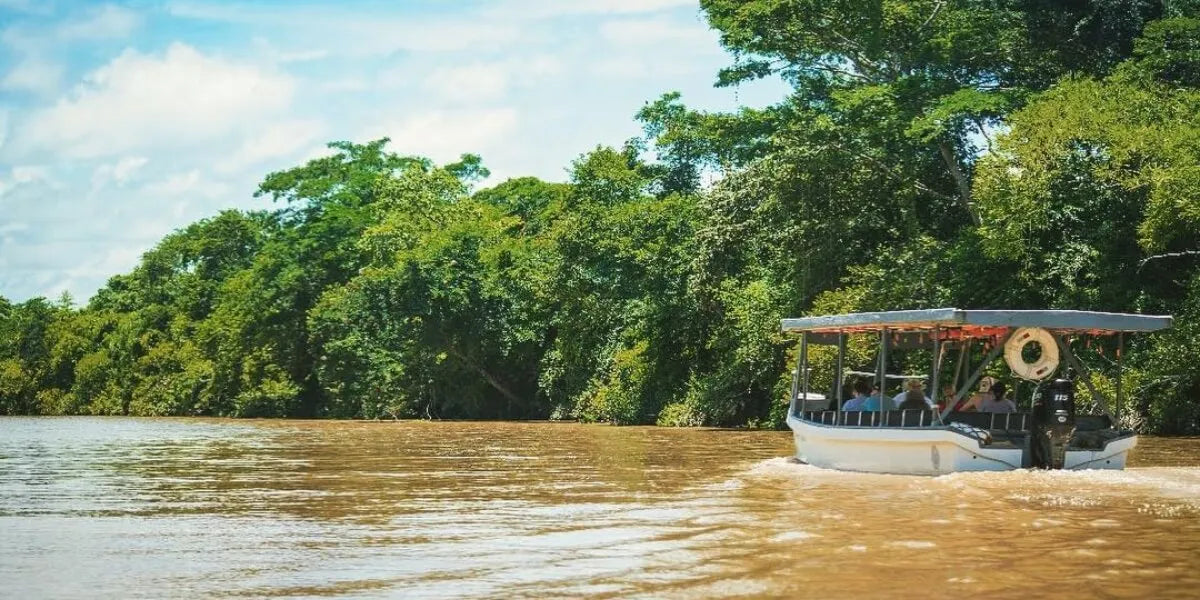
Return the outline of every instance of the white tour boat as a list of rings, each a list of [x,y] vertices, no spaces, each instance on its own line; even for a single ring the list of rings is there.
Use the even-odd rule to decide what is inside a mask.
[[[787,423],[794,433],[798,460],[818,467],[877,473],[934,475],[960,471],[998,471],[1025,468],[1080,469],[1122,469],[1138,437],[1118,424],[1122,402],[1121,359],[1125,333],[1157,331],[1171,326],[1172,317],[1062,310],[965,310],[943,309],[863,313],[783,319],[782,331],[800,334],[800,351],[793,379]],[[946,399],[945,408],[924,410],[842,411],[846,375],[868,376],[886,397],[888,380],[923,379],[931,404],[936,408],[940,384],[953,382],[954,396]],[[1035,384],[1027,412],[958,412],[954,410],[1001,354],[1016,377]],[[1071,347],[1091,336],[1104,336],[1095,342],[1099,352],[1107,344],[1115,357],[1114,414]],[[815,344],[837,345],[837,354],[831,396],[810,391],[809,345]],[[845,366],[848,335],[877,335],[878,350],[873,372],[849,371]],[[888,374],[889,352],[907,353],[924,350],[933,358],[929,374],[909,376]],[[1101,414],[1076,414],[1074,386],[1076,378],[1086,386]],[[1040,356],[1031,361],[1024,357],[1037,352],[1026,346],[1040,347]],[[952,375],[942,364],[948,360],[954,364]],[[1057,379],[1061,356],[1065,363]]]

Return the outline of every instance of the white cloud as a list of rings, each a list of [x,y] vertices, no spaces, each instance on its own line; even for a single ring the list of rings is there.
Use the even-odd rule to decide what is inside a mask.
[[[399,51],[430,52],[445,52],[463,50],[479,51],[483,47],[501,49],[521,39],[522,31],[516,24],[485,20],[435,19],[411,15],[397,15],[395,10],[383,13],[375,13],[359,10],[347,11],[329,7],[293,6],[284,11],[271,7],[254,4],[222,4],[184,1],[167,4],[166,10],[172,17],[233,23],[278,29],[285,28],[295,38],[323,41],[325,50],[351,56],[387,55]],[[297,52],[313,51],[311,47]]]
[[[292,99],[295,87],[292,78],[256,67],[207,56],[189,46],[175,43],[162,56],[146,55],[127,50],[107,65],[90,74],[69,96],[62,98],[52,107],[35,112],[17,134],[25,149],[52,151],[69,157],[101,157],[166,148],[185,148],[226,136],[241,129],[248,122],[287,109]]]
[[[173,208],[169,216],[174,217],[171,222],[177,222],[179,217],[192,212],[198,205],[197,200],[213,200],[225,198],[232,192],[231,186],[223,181],[213,179],[207,176],[198,168],[175,173],[159,180],[148,183],[139,190],[145,193],[146,197],[168,200]],[[160,237],[169,229],[152,220],[140,221],[143,231],[134,231],[134,234],[149,237]]]
[[[666,43],[687,46],[693,51],[698,48],[711,49],[710,53],[718,51],[718,34],[700,23],[687,23],[663,19],[621,19],[607,21],[601,24],[600,31],[603,38],[610,42],[624,46],[657,46]]]
[[[365,77],[351,76],[353,77],[327,78],[321,78],[319,81],[311,82],[306,86],[319,92],[334,93],[361,92],[372,89],[372,82]]]
[[[504,96],[509,84],[509,76],[503,65],[473,64],[475,65],[457,66],[435,70],[424,80],[423,87],[443,99],[460,102],[485,102],[498,99]]]
[[[17,184],[24,184],[36,182],[50,182],[49,168],[42,165],[23,165],[11,167],[10,176],[12,181]]]
[[[59,87],[63,71],[62,65],[32,56],[27,56],[5,75],[0,82],[0,88],[19,91],[27,91],[44,94],[56,91]]]
[[[30,230],[30,227],[28,223],[20,222],[9,222],[7,223],[0,223],[0,236],[6,236],[12,233]],[[5,238],[10,240],[12,238]]]
[[[59,26],[56,31],[58,37],[63,40],[121,38],[127,37],[131,33],[142,23],[140,14],[125,8],[109,4],[95,9],[89,14],[82,18],[69,21]]]
[[[148,159],[144,157],[124,157],[117,162],[113,169],[113,180],[119,184],[123,184],[127,182],[133,174],[148,162]]]
[[[121,39],[128,37],[141,25],[142,18],[141,14],[125,8],[109,4],[90,9],[79,16],[45,26],[36,25],[35,22],[19,22],[0,31],[0,42],[12,48],[31,55],[60,51],[64,44],[90,40]]]
[[[41,288],[36,294],[48,298],[56,298],[64,292],[71,293],[77,302],[85,298],[93,292],[96,285],[116,273],[127,272],[137,265],[143,252],[149,249],[150,244],[141,243],[110,247],[97,252],[83,254],[79,261],[48,277],[42,277]],[[69,246],[49,245],[46,251],[79,254],[69,251]]]
[[[52,178],[50,167],[43,165],[18,165],[10,168],[7,177],[0,177],[0,198],[10,191],[22,186],[40,183],[51,189],[56,189],[61,187],[60,183]]]
[[[53,14],[56,7],[53,2],[45,0],[0,0],[0,11],[8,10],[14,13],[20,13],[40,17],[48,16]]]
[[[447,162],[457,159],[462,153],[485,153],[487,149],[513,133],[518,125],[518,112],[512,108],[435,110],[384,122],[364,132],[359,139],[376,139],[382,136],[391,137],[393,149],[402,154],[414,154],[428,157],[437,162]]]
[[[526,0],[507,0],[492,8],[488,13],[495,16],[515,15],[526,18],[550,18],[589,15],[652,13],[687,6],[692,6],[699,10],[696,0],[557,0],[531,3]]]
[[[315,120],[294,119],[275,123],[270,125],[257,134],[244,140],[240,146],[226,157],[217,163],[217,170],[226,173],[245,169],[259,164],[269,159],[291,155],[311,148],[325,132],[325,126],[322,122]]]
[[[183,173],[177,173],[166,178],[147,185],[145,189],[151,193],[161,195],[174,196],[194,191],[200,187],[201,179],[201,175],[199,169],[193,169]]]
[[[33,12],[40,6],[32,0],[0,0],[0,8],[5,9],[23,12]]]
[[[504,98],[515,87],[536,85],[551,77],[562,74],[566,69],[562,59],[543,54],[500,61],[481,62],[437,68],[426,74],[421,82],[422,88],[433,95],[435,101],[477,106]],[[412,85],[412,68],[396,67],[382,73],[377,83],[380,88],[410,89]]]
[[[123,186],[130,182],[134,176],[148,161],[147,157],[137,156],[128,156],[120,158],[116,163],[99,165],[93,172],[92,179],[92,191],[95,192],[110,182],[114,183],[118,186]]]
[[[253,42],[255,54],[261,57],[265,57],[269,62],[280,63],[299,63],[320,60],[328,57],[331,53],[325,49],[314,49],[308,48],[291,51],[282,50],[265,38],[261,37],[254,37]]]

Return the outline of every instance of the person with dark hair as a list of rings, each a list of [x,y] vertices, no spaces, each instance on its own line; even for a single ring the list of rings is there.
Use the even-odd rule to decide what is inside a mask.
[[[859,411],[863,410],[871,387],[862,379],[857,379],[853,385],[853,394],[852,398],[845,402],[842,408],[843,411]]]
[[[910,379],[906,385],[906,391],[898,395],[893,398],[893,403],[900,410],[923,410],[931,408],[933,404],[931,399],[925,396],[921,380],[917,379]]]
[[[895,410],[895,406],[891,398],[884,394],[878,385],[872,387],[871,394],[865,401],[863,411],[876,411],[874,412]]]
[[[997,382],[991,388],[992,398],[986,399],[982,402],[980,412],[997,413],[1012,413],[1017,411],[1015,403],[1006,397],[1007,387],[1004,382]]]
[[[928,398],[924,395],[923,388],[921,380],[908,380],[906,392],[897,396],[893,400],[899,410],[926,410],[932,407],[932,400]]]

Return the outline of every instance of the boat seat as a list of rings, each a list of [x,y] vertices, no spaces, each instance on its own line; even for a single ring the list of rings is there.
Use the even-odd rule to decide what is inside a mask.
[[[1028,431],[1031,421],[1030,413],[1020,412],[1004,413],[968,412],[953,412],[946,418],[946,422],[957,422],[992,431]]]

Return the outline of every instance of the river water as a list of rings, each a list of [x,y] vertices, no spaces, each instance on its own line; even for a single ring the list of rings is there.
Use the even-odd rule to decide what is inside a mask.
[[[784,432],[627,428],[556,423],[296,422],[92,418],[0,418],[0,598],[483,597],[698,598],[702,597],[929,598],[1194,598],[1200,595],[1200,439],[1143,439],[1125,472],[1023,472],[915,477],[830,472],[790,462],[791,438]]]

